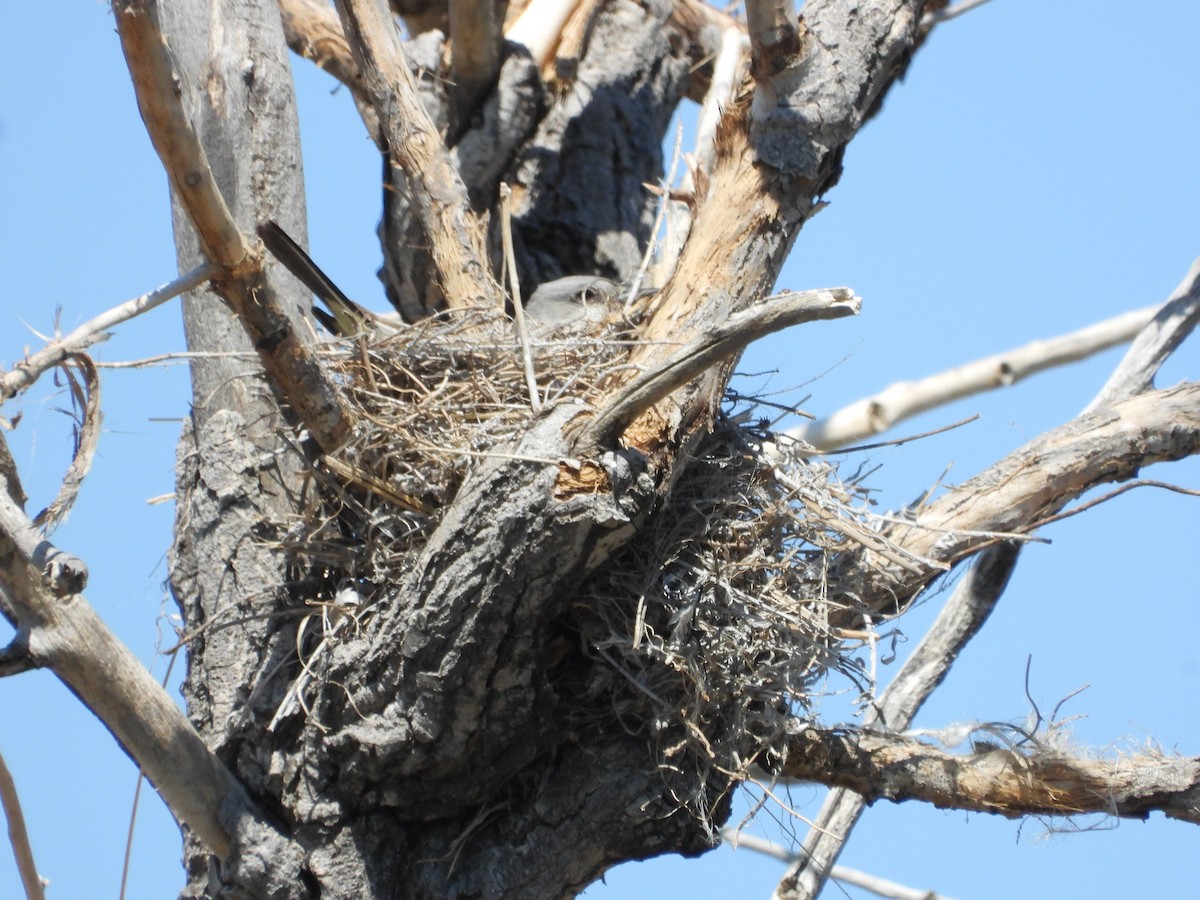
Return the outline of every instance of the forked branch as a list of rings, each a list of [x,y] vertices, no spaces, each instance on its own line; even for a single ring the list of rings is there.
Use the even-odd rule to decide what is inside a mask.
[[[1064,508],[1070,502],[1097,485],[1132,478],[1140,468],[1155,462],[1177,460],[1200,453],[1200,383],[1187,383],[1168,390],[1148,392],[1099,411],[1082,416],[1044,434],[922,509],[913,510],[909,524],[896,524],[888,535],[905,551],[930,560],[953,563],[993,542],[982,535],[988,532],[1019,533]],[[921,587],[926,579],[895,571],[891,576],[851,554],[838,565],[865,574],[866,583],[847,588],[876,599],[882,608],[903,600]]]

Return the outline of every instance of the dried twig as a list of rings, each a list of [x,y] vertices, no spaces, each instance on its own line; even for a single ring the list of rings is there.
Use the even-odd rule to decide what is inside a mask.
[[[847,288],[782,293],[733,316],[729,320],[707,330],[674,355],[645,372],[620,389],[597,416],[578,436],[577,445],[583,453],[589,452],[586,448],[606,446],[640,414],[684,384],[722,360],[739,352],[750,343],[767,334],[801,323],[857,315],[862,301]]]
[[[44,883],[37,871],[29,838],[14,781],[0,753],[0,802],[3,806],[11,845],[27,900],[45,900]]]
[[[820,450],[833,450],[886,430],[902,420],[969,395],[1012,385],[1038,372],[1085,358],[1110,347],[1131,340],[1153,318],[1157,307],[1147,307],[1114,317],[1073,332],[1050,339],[1040,340],[914,381],[895,383],[873,396],[861,399],[820,420],[804,423],[789,431],[788,436],[805,442]]]
[[[500,191],[502,240],[505,258],[505,266],[510,284],[515,323],[521,347],[522,359],[531,408],[536,412],[541,408],[540,395],[535,374],[516,264],[511,225],[511,188],[506,184],[500,184]]]
[[[210,264],[204,264],[153,291],[128,301],[101,314],[86,322],[64,337],[59,338],[17,364],[0,378],[0,402],[10,399],[34,383],[40,375],[91,345],[108,338],[108,329],[156,307],[169,300],[202,284],[214,276],[219,270]]]

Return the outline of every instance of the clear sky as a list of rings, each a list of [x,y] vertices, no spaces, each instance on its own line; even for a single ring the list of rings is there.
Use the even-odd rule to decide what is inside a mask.
[[[860,318],[819,324],[762,341],[743,360],[744,385],[784,391],[819,415],[898,379],[915,377],[1164,299],[1198,253],[1200,87],[1194,71],[1200,4],[996,0],[939,30],[846,157],[844,180],[800,238],[779,287],[852,286],[865,300]],[[998,611],[916,723],[928,729],[965,721],[1023,721],[1029,712],[1024,673],[1030,659],[1029,693],[1044,711],[1087,684],[1066,706],[1077,743],[1114,752],[1154,744],[1169,752],[1200,755],[1200,726],[1190,702],[1200,683],[1194,616],[1197,586],[1190,564],[1200,512],[1196,499],[1142,490],[1046,530],[1054,544],[1029,548]],[[175,276],[165,178],[140,124],[106,3],[48,0],[10,5],[0,83],[0,365],[8,366],[60,321],[64,330]],[[959,898],[1185,896],[1200,879],[1195,828],[1153,816],[1147,823],[1088,819],[1075,835],[1069,822],[1026,822],[882,803],[868,811],[841,861],[877,875]],[[89,601],[156,674],[166,667],[155,651],[173,608],[163,591],[172,506],[145,502],[173,490],[174,443],[187,408],[186,371],[176,367],[103,370],[104,431],[94,469],[56,542],[90,564]],[[52,676],[35,672],[0,682],[0,746],[21,792],[40,869],[51,881],[51,898],[116,897],[135,770],[100,726]],[[1113,350],[1096,360],[928,414],[898,429],[916,433],[980,413],[980,421],[949,434],[847,461],[881,467],[870,478],[883,509],[901,506],[943,476],[957,482],[1084,407],[1120,355]],[[384,309],[377,281],[378,165],[346,94],[302,61],[297,65],[313,253],[350,295]],[[620,866],[589,897],[767,898],[783,866],[747,851],[722,850],[702,858]],[[0,414],[23,417],[11,440],[36,509],[49,501],[68,460],[65,397],[48,380]],[[182,885],[177,834],[160,801],[147,795],[134,847],[130,898],[171,897]],[[126,325],[95,353],[101,362],[131,361],[183,348],[176,305]],[[915,643],[941,602],[933,596],[896,624]],[[1196,377],[1197,351],[1185,345],[1159,383]],[[1200,465],[1190,462],[1144,474],[1200,488]],[[815,815],[823,792],[800,786],[789,799],[799,815]],[[10,856],[0,845],[0,898],[20,895]],[[822,711],[830,723],[849,715],[846,703],[834,699]],[[778,840],[774,809],[752,827]],[[831,886],[826,896],[865,896]]]

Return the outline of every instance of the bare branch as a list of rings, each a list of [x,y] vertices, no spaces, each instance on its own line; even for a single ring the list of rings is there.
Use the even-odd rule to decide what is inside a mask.
[[[801,323],[857,315],[862,301],[846,287],[825,290],[781,293],[711,328],[666,361],[645,372],[623,387],[581,434],[577,446],[587,448],[607,445],[643,412],[681,386],[721,361],[739,352],[752,342],[770,333]]]
[[[156,307],[167,301],[200,285],[216,275],[219,270],[210,264],[204,264],[151,292],[130,300],[95,317],[77,328],[68,335],[54,341],[16,365],[0,378],[0,403],[7,401],[34,383],[42,374],[93,344],[108,339],[108,329]]]
[[[0,753],[0,803],[3,807],[16,863],[27,900],[44,900],[44,882],[37,872],[21,807],[14,781]]]
[[[787,436],[806,442],[819,450],[833,450],[885,431],[904,419],[970,395],[1013,385],[1038,372],[1083,359],[1133,338],[1154,318],[1157,307],[1147,307],[1117,316],[1064,335],[1037,341],[914,381],[897,382],[874,395],[854,402],[823,419],[804,423],[789,431]]]
[[[258,262],[253,246],[239,230],[216,182],[205,151],[180,99],[192,91],[163,35],[156,4],[147,0],[117,0],[112,5],[123,49],[134,85],[140,113],[170,181],[173,193],[186,208],[208,259],[229,273],[240,274],[256,269]]]
[[[980,631],[1006,587],[1017,560],[1021,546],[1005,542],[981,552],[918,645],[894,677],[892,683],[866,713],[864,725],[878,725],[897,731],[907,729],[923,704],[944,679],[966,644]],[[789,872],[782,878],[775,895],[778,900],[813,900],[836,870],[835,864],[845,842],[866,806],[866,799],[845,787],[834,787],[828,795]]]
[[[1135,395],[1152,387],[1159,368],[1192,331],[1200,319],[1200,258],[1196,259],[1184,279],[1149,323],[1139,333],[1123,359],[1099,393],[1085,411],[1089,412]]]
[[[228,854],[232,845],[229,823],[254,809],[240,785],[202,741],[179,708],[117,637],[108,629],[79,592],[87,573],[81,563],[44,541],[5,490],[0,490],[0,585],[27,636],[27,653],[39,664],[49,667],[95,714],[146,773],[178,819],[187,825],[220,858]]]
[[[896,524],[888,535],[900,547],[915,556],[952,564],[991,543],[988,539],[972,536],[970,532],[1020,533],[1056,513],[1093,486],[1132,477],[1143,466],[1160,461],[1177,460],[1200,452],[1200,383],[1189,383],[1164,391],[1149,392],[1088,415],[1081,416],[1033,440],[977,476],[950,490],[946,495],[914,513],[912,526]],[[882,608],[903,603],[929,579],[893,571],[893,575],[883,575],[885,569],[863,574],[864,583],[846,587],[870,598]],[[838,564],[852,581],[859,576],[849,574],[860,554],[850,553]]]
[[[421,223],[449,307],[494,306],[495,291],[484,264],[481,225],[470,212],[467,189],[455,169],[443,141],[420,100],[415,82],[409,69],[393,21],[375,0],[339,0],[337,5],[343,25],[377,114],[393,163],[404,171],[412,194],[413,208]]]
[[[342,400],[294,326],[299,323],[284,307],[265,274],[261,246],[241,233],[220,191],[197,132],[183,105],[192,94],[162,33],[157,6],[152,0],[121,0],[112,6],[144,123],[173,186],[174,195],[185,208],[207,259],[224,271],[214,285],[247,332],[282,403],[290,406],[306,425],[317,444],[327,452],[339,447],[351,427]]]
[[[783,774],[789,777],[850,788],[869,800],[921,800],[941,808],[993,813],[1012,818],[1034,815],[1071,815],[1099,813],[1142,820],[1155,810],[1169,817],[1200,825],[1200,758],[1170,758],[1157,754],[1132,755],[1113,759],[1090,759],[1047,748],[1036,748],[1028,753],[989,744],[977,752],[960,756],[904,736],[864,731],[841,731],[810,728],[792,738]]]
[[[830,876],[833,880],[856,886],[890,900],[952,900],[945,895],[933,891],[912,888],[846,866],[833,866]],[[795,851],[755,835],[735,833],[733,829],[722,829],[722,835],[726,842],[735,847],[749,849],[789,863],[795,862],[799,854]]]

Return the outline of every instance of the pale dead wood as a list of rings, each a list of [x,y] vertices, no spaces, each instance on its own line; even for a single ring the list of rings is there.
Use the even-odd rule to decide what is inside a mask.
[[[878,0],[866,6],[846,0],[806,3],[806,23],[812,37],[801,42],[796,56],[777,55],[788,64],[774,76],[761,73],[753,84],[743,83],[723,114],[715,139],[714,163],[705,184],[697,186],[693,224],[674,271],[642,332],[647,342],[633,357],[634,364],[652,369],[653,359],[666,354],[661,342],[690,340],[693,334],[746,308],[767,294],[802,224],[820,209],[819,196],[838,179],[842,151],[901,71],[917,37],[915,12],[922,4],[916,0]],[[718,367],[684,391],[660,417],[676,434],[685,433],[715,410],[728,373]],[[862,75],[849,80],[837,73],[853,70]],[[819,100],[810,86],[820,84]],[[799,127],[806,120],[815,127]],[[829,46],[820,38],[829,34]]]
[[[216,275],[219,270],[211,264],[204,264],[153,291],[128,301],[103,313],[84,323],[64,337],[58,338],[18,363],[0,377],[0,403],[7,401],[29,387],[43,374],[88,347],[109,337],[108,329],[150,310],[179,295],[195,288]]]
[[[800,40],[795,9],[792,0],[745,0],[747,29],[751,46],[751,72],[756,80],[768,79],[784,69],[793,62],[800,49]]]
[[[942,682],[968,642],[980,631],[1006,587],[1019,555],[1019,544],[1002,543],[981,552],[916,648],[897,673],[890,685],[866,713],[863,724],[901,732],[908,727],[925,701]],[[781,880],[774,895],[777,900],[815,900],[829,877],[836,877],[836,861],[846,841],[868,803],[864,797],[848,788],[834,787],[827,796],[790,869]]]
[[[1173,819],[1200,825],[1200,758],[1173,758],[1151,752],[1108,759],[1093,759],[1037,745],[1032,750],[983,744],[976,752],[958,755],[902,735],[865,731],[834,732],[810,728],[791,738],[785,776],[850,788],[870,801],[886,799],[896,802],[919,799],[940,808],[992,813],[1012,818],[1034,815],[1058,816],[1097,813],[1142,820],[1155,810]]]
[[[474,110],[495,82],[499,72],[503,38],[501,32],[502,23],[494,0],[449,0],[449,21],[451,44],[451,67],[455,99],[454,105],[457,128],[464,128]]]
[[[231,825],[241,815],[253,815],[253,806],[240,785],[206,746],[176,704],[133,655],[104,624],[80,593],[87,573],[81,562],[60,552],[44,539],[6,491],[0,491],[0,582],[25,637],[25,650],[33,663],[50,668],[102,722],[143,769],[179,821],[190,827],[217,857],[225,857],[232,847]]]
[[[706,183],[714,159],[716,130],[726,106],[732,101],[735,89],[744,77],[743,65],[749,48],[749,39],[740,26],[730,25],[722,30],[718,49],[712,67],[712,76],[703,98],[697,121],[695,145],[689,164],[677,191],[684,201],[670,203],[667,232],[663,240],[655,278],[656,283],[661,284],[674,272],[681,250],[690,232],[692,213],[687,200],[695,196],[698,180]],[[670,190],[670,181],[663,188]]]
[[[1200,257],[1192,263],[1186,276],[1165,303],[1139,333],[1122,360],[1086,411],[1091,411],[1135,395],[1152,387],[1158,370],[1166,360],[1191,333],[1200,318]]]
[[[686,40],[686,51],[692,62],[692,68],[687,97],[698,103],[702,103],[710,88],[710,80],[713,76],[713,62],[719,53],[722,37],[727,30],[738,31],[745,38],[745,23],[726,12],[700,0],[679,0],[672,5],[670,23]]]
[[[1158,306],[1128,312],[1063,335],[1036,341],[913,381],[896,382],[876,394],[856,401],[822,419],[803,423],[787,432],[787,436],[825,451],[840,448],[885,431],[901,421],[967,396],[1013,385],[1039,372],[1081,360],[1133,338],[1153,319]]]
[[[480,222],[471,214],[467,190],[452,162],[442,138],[420,100],[393,21],[374,0],[340,0],[337,4],[343,27],[361,71],[394,164],[404,171],[411,191],[413,208],[423,227],[448,307],[493,306],[495,291],[486,269]]]
[[[175,196],[185,209],[208,261],[224,270],[214,286],[248,333],[278,394],[302,419],[321,449],[333,450],[343,442],[351,426],[335,387],[328,380],[264,272],[261,246],[241,233],[220,191],[197,132],[183,104],[193,97],[193,87],[187,83],[161,30],[157,5],[151,0],[123,0],[112,6],[143,120],[171,182]]]
[[[44,883],[38,874],[15,783],[1,753],[0,755],[0,803],[3,807],[15,860],[27,900],[45,900]]]
[[[539,69],[544,69],[552,60],[565,24],[583,0],[531,0],[506,30],[505,36],[507,40],[526,47]]]
[[[156,4],[150,0],[117,0],[112,6],[123,49],[133,82],[141,116],[170,181],[173,193],[186,208],[209,261],[230,274],[242,275],[257,268],[258,260],[253,246],[239,230],[216,182],[205,151],[181,100],[195,89],[186,79],[163,35]]]
[[[759,305],[733,315],[730,319],[709,329],[668,359],[646,370],[615,393],[605,407],[579,435],[577,446],[586,453],[611,441],[645,411],[680,387],[720,362],[740,352],[750,343],[768,334],[796,324],[857,315],[862,302],[848,287],[824,290],[781,293],[765,300]]]

